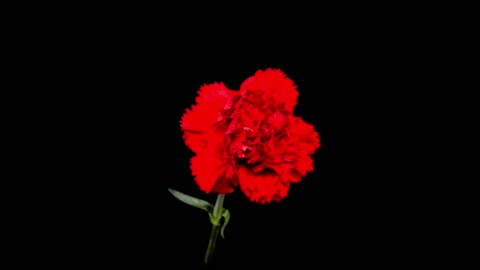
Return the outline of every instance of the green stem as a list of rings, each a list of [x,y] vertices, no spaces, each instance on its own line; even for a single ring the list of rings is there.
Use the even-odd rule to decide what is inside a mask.
[[[214,251],[217,238],[220,231],[220,225],[213,225],[208,245],[205,257],[205,264],[207,264],[209,260],[210,260],[212,256]],[[216,201],[213,212],[213,215],[214,219],[220,221],[223,208],[223,204],[225,196],[225,194],[219,194]]]
[[[215,248],[216,241],[218,237],[218,234],[220,230],[220,226],[216,226],[214,225],[212,229],[211,233],[207,250],[205,257],[205,264],[207,264],[210,260],[213,254],[213,252]]]
[[[225,196],[225,194],[219,194],[217,198],[216,203],[214,207],[213,214],[215,218],[220,218],[223,208],[223,204]]]

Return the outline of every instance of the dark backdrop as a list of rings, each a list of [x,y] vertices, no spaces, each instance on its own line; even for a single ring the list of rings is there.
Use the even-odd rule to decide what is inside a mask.
[[[242,81],[260,69],[279,68],[297,85],[299,96],[295,114],[312,124],[320,134],[322,147],[314,153],[314,170],[300,182],[291,186],[288,197],[281,202],[262,205],[252,203],[238,190],[226,196],[224,206],[231,211],[231,219],[226,231],[226,240],[219,239],[211,268],[226,269],[230,266],[252,267],[259,264],[274,268],[294,262],[300,270],[330,265],[381,265],[385,258],[391,266],[416,257],[424,242],[416,240],[415,248],[403,249],[402,244],[407,243],[415,222],[404,217],[410,204],[408,195],[403,195],[409,179],[397,180],[402,177],[401,171],[390,170],[394,161],[386,153],[393,150],[408,154],[409,148],[390,140],[391,134],[397,132],[390,124],[396,116],[385,116],[387,110],[401,94],[402,81],[398,78],[408,73],[396,64],[404,61],[407,53],[389,45],[391,41],[382,39],[379,46],[376,37],[351,26],[313,32],[307,38],[293,35],[287,44],[284,36],[272,34],[261,39],[218,39],[215,33],[197,29],[179,34],[154,34],[152,28],[128,30],[97,29],[85,39],[71,39],[60,65],[65,83],[64,111],[72,112],[62,122],[66,127],[61,136],[65,141],[64,148],[62,202],[54,215],[63,221],[54,228],[62,232],[58,246],[69,265],[127,266],[132,269],[201,269],[211,227],[206,213],[179,202],[166,191],[171,188],[215,203],[215,195],[202,193],[196,186],[189,168],[189,159],[194,155],[183,143],[179,122],[182,115],[194,102],[196,92],[203,83],[224,82],[230,89],[237,89]]]

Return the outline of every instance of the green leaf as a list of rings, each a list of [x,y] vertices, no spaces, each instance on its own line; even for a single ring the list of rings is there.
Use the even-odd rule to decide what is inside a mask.
[[[178,199],[183,202],[189,205],[206,211],[210,213],[213,209],[213,205],[212,205],[206,201],[187,195],[178,191],[172,189],[168,189],[169,192]]]
[[[230,218],[230,214],[229,210],[225,209],[223,209],[222,216],[225,219],[223,225],[221,229],[221,232],[220,232],[223,239],[225,239],[224,232],[225,228],[228,223]]]

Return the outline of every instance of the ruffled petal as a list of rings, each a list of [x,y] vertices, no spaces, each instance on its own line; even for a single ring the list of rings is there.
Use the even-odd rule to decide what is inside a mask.
[[[287,196],[289,188],[289,182],[284,182],[280,180],[280,176],[272,170],[267,169],[256,173],[251,170],[245,166],[240,166],[238,169],[238,181],[241,189],[244,193],[251,201],[261,203],[265,203],[273,201],[279,201]]]
[[[313,154],[320,146],[320,138],[318,133],[314,130],[314,126],[310,124],[305,122],[299,117],[293,116],[290,120],[287,128],[289,132],[290,138],[291,141],[297,144],[300,149],[307,155]]]
[[[233,183],[231,179],[227,177],[227,173],[231,170],[231,166],[228,160],[218,158],[209,148],[208,150],[201,151],[191,159],[191,170],[197,184],[201,190],[207,193],[213,192],[223,194],[233,192]]]
[[[268,99],[272,99],[281,106],[283,106],[283,109],[291,113],[297,102],[298,93],[292,80],[287,77],[281,70],[268,68],[264,71],[258,70],[255,75],[248,78],[240,85],[240,92],[247,91],[257,91],[259,90],[264,91]]]
[[[187,146],[194,152],[197,153],[203,149],[206,145],[207,138],[205,136],[208,131],[218,120],[219,111],[225,107],[227,101],[237,92],[227,89],[223,83],[212,83],[214,84],[203,85],[198,92],[199,95],[196,99],[196,105],[193,105],[191,109],[187,109],[181,119],[181,128],[184,133],[183,137]]]

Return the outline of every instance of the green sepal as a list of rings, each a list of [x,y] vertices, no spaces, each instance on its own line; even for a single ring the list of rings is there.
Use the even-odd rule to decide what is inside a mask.
[[[212,225],[216,226],[220,226],[220,218],[222,217],[216,218],[215,218],[211,212],[208,212],[210,221],[212,224]]]
[[[178,191],[172,189],[168,189],[169,192],[178,199],[183,202],[189,205],[206,211],[210,214],[213,210],[213,205],[212,205],[206,201],[187,195]]]
[[[224,216],[224,222],[220,232],[222,238],[225,239],[224,232],[225,228],[228,223],[230,218],[230,214],[229,210],[225,209],[223,209],[222,216],[223,218]]]

